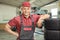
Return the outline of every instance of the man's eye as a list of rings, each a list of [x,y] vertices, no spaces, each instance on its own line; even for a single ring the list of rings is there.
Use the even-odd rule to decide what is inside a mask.
[[[29,8],[28,9],[29,11]]]
[[[29,11],[29,8],[28,9]]]
[[[25,11],[25,8],[24,9]]]

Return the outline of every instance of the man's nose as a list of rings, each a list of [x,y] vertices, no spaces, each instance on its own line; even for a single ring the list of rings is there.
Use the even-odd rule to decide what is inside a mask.
[[[28,10],[25,10],[25,12],[28,12]]]

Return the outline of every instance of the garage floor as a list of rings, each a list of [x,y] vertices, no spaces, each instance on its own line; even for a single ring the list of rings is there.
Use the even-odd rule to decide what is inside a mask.
[[[0,30],[0,40],[16,40],[16,37],[15,36],[8,33],[4,31]],[[43,32],[40,32],[40,29],[36,28],[34,35],[35,39],[36,40],[44,40],[44,36]]]

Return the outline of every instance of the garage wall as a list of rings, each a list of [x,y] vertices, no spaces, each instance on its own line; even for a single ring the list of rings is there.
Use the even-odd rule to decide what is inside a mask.
[[[0,23],[5,23],[11,19],[16,16],[16,7],[8,5],[2,4],[0,4]]]

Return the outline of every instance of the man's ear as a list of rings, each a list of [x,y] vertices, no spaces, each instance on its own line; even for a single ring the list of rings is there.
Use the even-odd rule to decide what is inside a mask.
[[[31,7],[30,8],[31,10]]]

